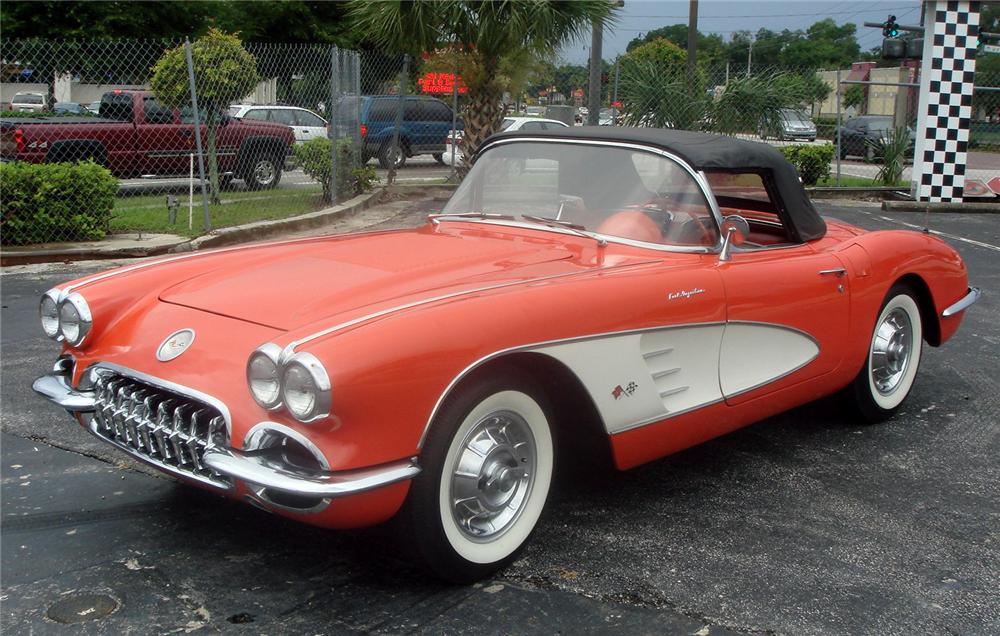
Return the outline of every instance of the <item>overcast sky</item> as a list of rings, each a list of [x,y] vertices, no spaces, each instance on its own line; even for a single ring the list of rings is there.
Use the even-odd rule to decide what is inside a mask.
[[[743,30],[754,32],[765,27],[773,31],[806,29],[812,24],[827,17],[833,18],[838,24],[853,22],[857,24],[857,38],[863,51],[881,45],[881,30],[863,27],[864,21],[883,22],[890,13],[896,15],[900,24],[917,25],[920,19],[920,2],[915,0],[812,1],[700,0],[698,4],[698,28],[703,33],[718,33],[728,42],[733,32]],[[689,3],[685,0],[625,0],[618,24],[605,30],[603,46],[603,59],[613,59],[618,53],[623,53],[630,40],[656,28],[679,23],[687,24]],[[584,63],[589,55],[590,39],[589,34],[585,39],[566,46],[561,53],[561,59],[570,63]]]

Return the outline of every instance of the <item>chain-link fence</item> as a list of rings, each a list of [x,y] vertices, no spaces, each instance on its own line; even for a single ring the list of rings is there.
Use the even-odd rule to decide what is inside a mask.
[[[1,233],[4,245],[97,239],[108,233],[136,232],[198,235],[212,228],[305,213],[345,200],[380,183],[398,180],[436,181],[455,176],[463,158],[461,142],[467,95],[455,56],[436,54],[420,58],[341,50],[331,45],[242,43],[211,34],[186,46],[184,41],[57,41],[5,39],[0,42],[0,150],[4,161],[0,192],[4,210]],[[807,144],[810,169],[801,173],[819,185],[844,186],[890,185],[904,188],[909,183],[918,96],[919,62],[888,66],[865,62],[834,70],[724,66],[698,68],[690,75],[682,61],[622,56],[603,77],[600,124],[710,131],[782,146]],[[526,89],[505,94],[502,128],[530,130],[578,124],[585,120],[586,76],[571,85],[532,84],[531,73],[524,73]],[[985,182],[1000,162],[1000,77],[977,75],[968,174]]]
[[[407,91],[402,56],[362,55],[328,45],[239,43],[235,38],[210,35],[187,45],[182,41],[58,41],[5,39],[0,42],[0,148],[4,163],[0,194],[4,208],[1,232],[4,245],[99,239],[108,233],[130,232],[196,235],[217,227],[310,212],[370,189],[378,180],[376,160],[398,168],[410,154],[432,153],[440,162],[453,115],[441,101],[433,118],[443,120],[430,136],[420,125],[400,136],[394,133],[396,109],[410,119],[411,101],[395,99]],[[421,100],[413,119],[427,119]],[[383,105],[391,111],[386,122]]]
[[[699,68],[690,76],[682,64],[629,59],[627,55],[615,65],[605,86],[602,122],[609,125],[646,126],[706,131],[759,140],[778,146],[809,144],[823,150],[812,151],[829,163],[829,173],[812,171],[810,177],[818,177],[818,185],[849,187],[889,186],[909,190],[918,111],[920,61],[906,61],[893,66],[871,62],[856,63],[842,69],[826,70],[729,66],[711,69]],[[966,189],[970,193],[980,189],[993,196],[983,185],[1000,173],[1000,74],[981,72],[976,75],[967,169],[967,179],[979,181]]]

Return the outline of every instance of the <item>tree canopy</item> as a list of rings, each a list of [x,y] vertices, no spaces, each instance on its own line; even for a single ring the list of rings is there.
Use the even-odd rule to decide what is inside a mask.
[[[138,4],[124,0],[98,0],[87,2],[5,0],[0,6],[0,21],[3,25],[5,37],[63,39],[106,39],[142,37],[157,39],[174,39],[204,35],[213,26],[229,32],[237,32],[245,41],[266,42],[301,42],[334,43],[346,46],[356,41],[344,18],[345,6],[338,2],[287,0],[276,2],[253,2],[245,0],[165,0]]]

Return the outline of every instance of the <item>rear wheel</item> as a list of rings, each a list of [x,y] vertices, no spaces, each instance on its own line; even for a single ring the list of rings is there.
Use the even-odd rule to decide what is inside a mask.
[[[446,165],[446,164],[443,153],[434,153],[432,156],[437,163],[442,165]]]
[[[383,169],[400,168],[406,163],[406,155],[403,149],[398,145],[388,142],[381,149],[379,155],[379,163]]]
[[[484,577],[514,561],[533,531],[544,508],[553,471],[554,455],[547,404],[542,396],[513,376],[500,375],[471,383],[446,402],[428,432],[421,460],[425,470],[413,481],[402,517],[402,528],[420,560],[439,577],[458,583],[469,583]]]
[[[912,291],[906,285],[895,285],[889,292],[876,321],[865,364],[848,390],[852,402],[859,414],[868,422],[875,423],[888,419],[896,412],[909,394],[916,376],[921,356],[922,340],[922,323],[918,305]]]

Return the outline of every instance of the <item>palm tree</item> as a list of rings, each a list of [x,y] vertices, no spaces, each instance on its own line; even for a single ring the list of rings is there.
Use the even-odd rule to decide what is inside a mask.
[[[350,0],[347,12],[354,28],[374,45],[398,53],[418,54],[448,47],[460,50],[463,54],[462,75],[468,90],[468,102],[463,140],[463,151],[467,165],[482,142],[497,129],[503,117],[501,63],[514,55],[544,55],[553,53],[564,43],[586,32],[593,22],[608,24],[615,19],[615,6],[607,0],[405,0],[390,2],[372,2],[368,0]]]

